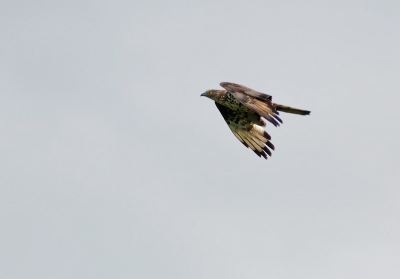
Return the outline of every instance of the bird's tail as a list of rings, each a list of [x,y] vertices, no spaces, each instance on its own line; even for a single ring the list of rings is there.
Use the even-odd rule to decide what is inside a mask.
[[[276,110],[281,111],[288,113],[296,114],[301,115],[308,115],[312,112],[305,110],[303,110],[286,106],[274,103],[273,104],[276,109]]]

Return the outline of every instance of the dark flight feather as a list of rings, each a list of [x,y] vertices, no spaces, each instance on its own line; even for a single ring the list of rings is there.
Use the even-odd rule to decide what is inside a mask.
[[[270,141],[271,137],[258,123],[265,124],[261,121],[261,117],[256,112],[248,111],[233,110],[216,102],[215,103],[216,105],[232,132],[236,137],[239,141],[247,147],[252,149],[258,156],[266,159],[273,154],[268,148],[274,145]],[[257,123],[254,122],[256,119]]]

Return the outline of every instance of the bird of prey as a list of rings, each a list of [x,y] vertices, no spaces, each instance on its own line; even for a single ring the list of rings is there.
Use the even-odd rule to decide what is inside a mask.
[[[216,105],[230,129],[237,139],[248,148],[250,147],[258,156],[267,159],[271,154],[271,150],[275,149],[271,141],[271,136],[263,129],[266,125],[262,118],[264,118],[275,126],[279,126],[282,121],[279,116],[279,111],[301,115],[309,115],[310,111],[290,107],[278,104],[272,102],[272,96],[262,93],[238,84],[226,82],[219,83],[226,90],[207,90],[201,95],[214,100]]]

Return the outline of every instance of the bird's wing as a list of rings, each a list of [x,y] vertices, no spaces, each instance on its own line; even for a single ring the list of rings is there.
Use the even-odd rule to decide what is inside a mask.
[[[274,106],[272,102],[272,96],[258,92],[254,90],[241,85],[227,82],[221,82],[220,85],[224,88],[236,98],[244,105],[257,113],[273,124],[275,126],[279,126],[282,121],[279,117],[279,113]]]
[[[270,149],[274,150],[274,145],[270,141],[271,137],[261,126],[255,123],[260,123],[265,125],[258,114],[250,111],[232,110],[229,108],[217,103],[215,103],[220,112],[231,130],[238,140],[243,143],[246,147],[250,147],[259,157],[263,156],[267,160],[267,155],[271,156],[271,151]]]

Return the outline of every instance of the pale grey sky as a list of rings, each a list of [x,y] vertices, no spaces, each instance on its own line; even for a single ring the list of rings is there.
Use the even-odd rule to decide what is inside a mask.
[[[148,278],[179,279],[248,278],[309,279],[400,278],[400,137],[398,107],[400,103],[400,1],[394,1],[21,1],[2,0],[0,4],[0,168],[0,278]],[[218,88],[221,81],[235,82],[272,95],[276,102],[311,110],[312,114],[306,117],[282,114],[284,124],[278,128],[266,126],[277,149],[268,161],[260,159],[236,140],[211,101],[198,96],[207,89]]]

